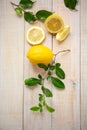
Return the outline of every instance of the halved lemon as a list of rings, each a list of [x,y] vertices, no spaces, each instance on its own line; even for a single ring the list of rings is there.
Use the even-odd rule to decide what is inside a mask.
[[[65,26],[62,30],[57,33],[56,38],[57,40],[61,42],[62,41],[65,39],[67,39],[65,38],[69,35],[70,31],[70,26],[66,25],[68,26]]]
[[[49,16],[45,21],[45,26],[48,31],[49,32],[54,34],[59,32],[59,31],[63,29],[64,25],[64,21],[63,21],[62,17],[56,14],[53,14]]]
[[[27,34],[27,41],[32,45],[36,45],[42,43],[45,38],[45,34],[42,28],[37,26],[32,26],[32,27],[28,29]]]

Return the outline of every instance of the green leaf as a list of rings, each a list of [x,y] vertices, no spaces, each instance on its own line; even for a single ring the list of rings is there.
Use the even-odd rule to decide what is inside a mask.
[[[61,89],[65,88],[65,86],[63,82],[57,78],[55,77],[51,77],[51,80],[54,86],[58,88],[62,88]]]
[[[50,76],[52,74],[51,71],[48,71],[48,75]]]
[[[36,21],[36,17],[31,13],[33,12],[24,12],[24,18],[27,22],[32,23]]]
[[[41,94],[39,94],[39,101],[43,101],[44,100],[44,96]]]
[[[43,85],[42,88],[41,88],[43,92],[46,96],[47,97],[52,97],[53,95],[51,91],[47,88],[46,89]]]
[[[24,83],[25,81],[25,85],[32,86],[39,84],[41,84],[41,81],[39,79],[33,78],[27,78],[29,79],[25,79]]]
[[[49,80],[51,79],[51,75],[48,75],[46,79]]]
[[[46,72],[48,69],[48,67],[44,64],[40,63],[39,65],[38,63],[38,67],[43,68]]]
[[[52,14],[52,12],[45,10],[39,10],[36,14],[37,19],[41,20],[45,20],[46,18]]]
[[[46,103],[44,99],[43,104],[44,107]]]
[[[37,105],[40,107],[42,107],[42,104],[40,103]]]
[[[59,68],[61,65],[60,63],[56,63],[56,64]]]
[[[51,107],[46,104],[45,103],[46,109],[50,112],[54,112],[55,110],[55,109]]]
[[[64,79],[65,79],[65,73],[59,66],[57,62],[56,67],[56,71],[55,69],[56,73],[56,74],[59,78]]]
[[[41,79],[42,79],[42,75],[40,74],[38,74],[38,78]]]
[[[47,80],[51,79],[51,75],[52,75],[51,71],[48,71],[47,78],[46,77]]]
[[[21,0],[19,3],[19,5],[25,9],[30,8],[33,6],[34,2],[30,0]]]
[[[39,111],[40,109],[40,107],[36,106],[34,106],[30,108],[30,110],[35,111]]]
[[[40,112],[43,112],[42,104],[39,103],[38,106],[39,104]]]
[[[17,14],[17,15],[21,16],[22,14],[22,9],[20,8],[16,8],[14,9]]]
[[[78,0],[64,0],[64,3],[67,8],[68,6],[68,8],[73,10],[74,8],[75,10],[76,5],[78,2]]]
[[[55,68],[55,66],[51,65],[50,64],[50,68],[49,66],[50,70],[54,70]]]
[[[43,112],[43,109],[44,108],[40,107],[40,112]]]

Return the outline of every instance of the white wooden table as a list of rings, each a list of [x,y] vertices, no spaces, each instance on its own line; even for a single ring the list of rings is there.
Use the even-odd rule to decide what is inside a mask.
[[[71,49],[71,52],[65,55],[59,55],[57,58],[57,62],[60,62],[66,73],[66,80],[65,78],[66,89],[62,91],[58,90],[50,84],[45,84],[52,90],[54,97],[48,102],[55,108],[55,112],[51,114],[46,111],[42,113],[35,113],[29,110],[31,106],[38,102],[39,87],[33,90],[28,89],[24,85],[24,79],[27,77],[36,76],[40,70],[39,68],[30,64],[26,57],[26,52],[30,46],[27,44],[25,35],[27,30],[31,25],[25,22],[23,18],[18,18],[13,10],[9,0],[0,0],[0,130],[87,130],[87,1],[83,0],[79,1],[79,3],[77,7],[78,11],[71,11],[64,6],[63,0],[37,0],[37,1],[32,9],[35,13],[37,10],[44,9],[49,10],[57,13],[61,15],[64,20],[66,25],[70,25],[71,29],[71,32],[68,38],[64,42],[60,44],[56,41],[55,37],[48,33],[41,22],[36,22],[34,25],[40,26],[45,30],[46,34],[46,39],[43,44],[52,49],[55,53],[59,50],[67,49]],[[11,2],[17,3],[20,1],[18,0],[14,0]]]

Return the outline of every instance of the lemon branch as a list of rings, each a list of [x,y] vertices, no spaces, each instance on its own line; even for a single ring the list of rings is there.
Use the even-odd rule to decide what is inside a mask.
[[[35,12],[30,11],[30,10],[33,6],[33,5],[35,2],[31,0],[22,1],[22,0],[18,3],[20,4],[16,4],[12,2],[10,2],[14,9],[17,15],[22,16],[22,14],[24,14],[24,17],[25,21],[29,22],[27,23],[32,23],[36,21],[37,20],[42,20],[42,21],[46,19],[46,18],[52,14],[52,12],[45,10],[40,10],[36,12],[36,14],[33,13]],[[22,13],[23,11],[24,13]]]
[[[19,8],[24,12],[26,12],[21,6],[16,4],[12,2],[10,2],[14,9],[14,5],[15,6]]]
[[[54,58],[52,62],[52,64],[54,64],[56,59],[56,56],[60,54],[61,53],[70,52],[72,50],[68,49],[66,50],[58,51],[55,55],[54,53]]]
[[[70,49],[65,50],[59,51],[54,55],[56,56],[61,53],[66,52],[70,52]]]

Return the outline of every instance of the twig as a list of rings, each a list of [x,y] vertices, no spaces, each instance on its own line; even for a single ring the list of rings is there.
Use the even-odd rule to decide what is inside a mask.
[[[15,6],[21,9],[25,12],[26,12],[21,6],[16,4],[12,2],[11,3],[10,1],[11,5],[13,5],[13,8]]]
[[[55,55],[56,57],[59,53],[66,52],[70,52],[70,49],[66,49],[68,50],[63,50],[56,53]]]

